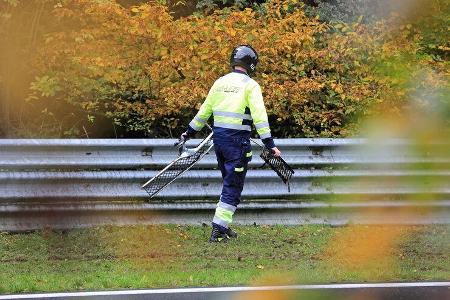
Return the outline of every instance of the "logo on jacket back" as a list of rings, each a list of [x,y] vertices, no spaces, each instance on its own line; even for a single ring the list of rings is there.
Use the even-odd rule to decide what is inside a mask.
[[[239,92],[241,88],[237,86],[230,86],[224,85],[226,86],[220,86],[216,88],[215,87],[215,92],[233,93],[237,93]]]

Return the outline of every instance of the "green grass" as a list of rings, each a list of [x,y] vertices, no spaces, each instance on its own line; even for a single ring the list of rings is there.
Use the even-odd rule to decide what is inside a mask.
[[[312,283],[379,281],[450,280],[450,226],[360,226],[334,227],[317,225],[299,226],[239,226],[235,228],[241,235],[227,244],[207,244],[210,230],[207,226],[166,226],[102,227],[98,228],[73,230],[65,232],[43,231],[24,234],[0,233],[0,293],[135,288],[267,284]]]

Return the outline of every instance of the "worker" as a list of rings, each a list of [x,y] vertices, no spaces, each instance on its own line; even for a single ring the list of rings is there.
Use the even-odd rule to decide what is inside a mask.
[[[213,136],[213,142],[218,164],[223,180],[223,186],[220,199],[217,205],[212,223],[212,232],[209,242],[225,242],[238,236],[229,226],[240,200],[248,165],[252,158],[252,154],[250,142],[251,126],[254,125],[265,146],[271,150],[276,157],[282,155],[274,143],[271,133],[260,87],[258,83],[249,77],[255,72],[258,61],[258,56],[255,50],[249,45],[240,45],[232,51],[230,61],[232,71],[216,80],[196,115],[190,123],[186,132],[181,135],[181,139],[188,140],[204,127],[210,116],[214,115]]]

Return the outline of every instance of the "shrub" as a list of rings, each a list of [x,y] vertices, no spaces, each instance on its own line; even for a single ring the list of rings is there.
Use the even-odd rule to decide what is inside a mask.
[[[411,34],[401,35],[390,30],[388,21],[371,26],[357,22],[349,24],[342,23],[331,26],[305,14],[301,4],[296,1],[275,0],[265,4],[261,10],[246,9],[239,11],[227,8],[205,16],[194,15],[184,18],[174,19],[165,6],[153,3],[125,8],[112,1],[71,0],[59,2],[53,13],[61,29],[46,36],[35,62],[37,80],[32,85],[32,98],[49,103],[67,103],[73,110],[82,111],[89,123],[104,118],[110,119],[118,127],[141,136],[174,136],[179,134],[195,114],[215,79],[228,72],[228,56],[234,46],[244,43],[252,44],[258,51],[261,59],[256,78],[262,87],[274,134],[279,137],[323,136],[327,137],[357,135],[359,118],[375,111],[372,104],[384,103],[383,109],[402,111],[407,85],[393,82],[382,67],[390,63],[390,57],[401,57],[405,53],[413,56],[410,71],[414,71],[418,46]]]

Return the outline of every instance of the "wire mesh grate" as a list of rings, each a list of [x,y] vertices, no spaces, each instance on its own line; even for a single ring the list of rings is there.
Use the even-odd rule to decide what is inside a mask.
[[[158,194],[159,192],[181,175],[188,170],[206,154],[209,152],[212,147],[212,138],[207,138],[198,146],[200,146],[195,152],[189,153],[189,151],[181,154],[180,157],[175,160],[166,167],[159,173],[141,187],[149,194],[151,198]]]
[[[267,164],[273,169],[286,185],[286,183],[287,183],[289,187],[289,181],[294,173],[295,173],[291,167],[280,157],[278,157],[274,156],[271,150],[264,146],[260,156],[265,162]]]

